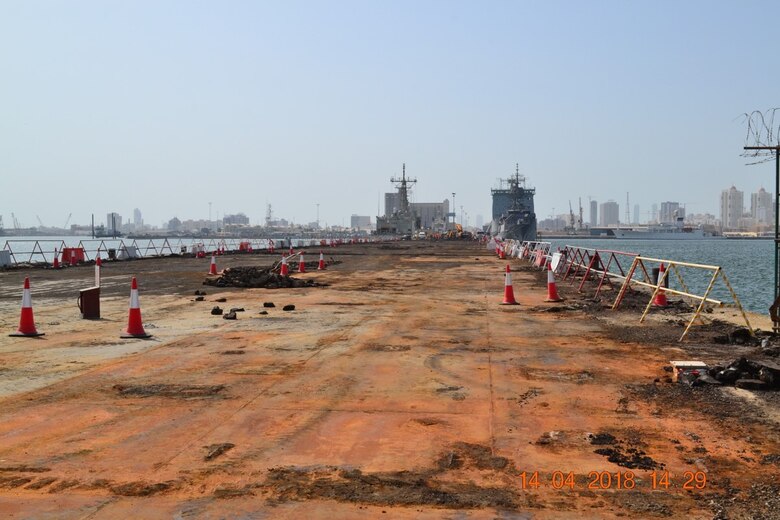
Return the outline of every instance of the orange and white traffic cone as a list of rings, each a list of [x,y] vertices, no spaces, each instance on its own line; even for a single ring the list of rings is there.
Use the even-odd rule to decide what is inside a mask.
[[[519,303],[515,300],[512,283],[511,277],[511,273],[509,264],[506,264],[505,279],[504,299],[501,305],[519,305]]]
[[[321,251],[320,253],[318,266],[318,270],[324,270],[326,269],[323,252]]]
[[[54,254],[54,259],[53,261],[52,268],[57,269],[61,268],[60,267],[59,258],[59,254],[57,249],[55,247]]]
[[[289,255],[291,258],[294,254],[294,250],[292,246],[293,245],[290,245],[289,250]]]
[[[137,280],[133,276],[131,284],[131,289],[128,326],[124,334],[120,335],[120,338],[148,338],[152,336],[146,333],[143,327],[139,299]]]
[[[22,304],[19,326],[17,332],[9,335],[13,337],[36,337],[44,335],[44,333],[39,333],[36,329],[34,321],[29,278],[26,277],[24,281]]]
[[[663,286],[658,291],[653,301],[653,305],[659,307],[667,307],[668,303]],[[658,277],[656,281],[657,284],[660,284],[660,282],[664,277],[665,271],[665,267],[663,263],[661,263],[659,269]]]
[[[304,256],[302,252],[299,256],[299,260],[298,271],[300,273],[304,273],[306,272]]]
[[[216,263],[215,256],[216,255],[212,254],[209,272],[209,275],[217,275],[217,268]]]
[[[545,302],[559,302],[563,301],[563,298],[560,298],[557,291],[556,281],[551,266],[551,262],[547,262],[547,276],[548,296]]]
[[[283,253],[282,257],[282,261],[280,269],[280,275],[283,276],[287,276],[290,274],[289,273],[286,256]]]

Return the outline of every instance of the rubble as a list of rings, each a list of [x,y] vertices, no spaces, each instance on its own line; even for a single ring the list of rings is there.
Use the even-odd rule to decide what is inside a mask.
[[[295,309],[295,305],[291,304],[287,305],[285,305],[282,310],[285,311],[294,311]]]
[[[276,272],[270,267],[239,267],[226,268],[219,277],[210,277],[204,280],[204,285],[210,285],[220,287],[265,288],[273,289],[280,288],[317,287],[317,286],[324,286],[312,279],[298,279],[287,276],[283,276]]]
[[[745,357],[741,357],[726,365],[715,365],[706,369],[691,370],[680,374],[679,381],[694,387],[708,385],[716,386],[725,385],[751,390],[780,390],[780,365],[771,361],[763,360],[750,360]]]
[[[218,306],[214,306],[211,311],[211,315],[222,315],[223,313],[223,309],[222,309]]]

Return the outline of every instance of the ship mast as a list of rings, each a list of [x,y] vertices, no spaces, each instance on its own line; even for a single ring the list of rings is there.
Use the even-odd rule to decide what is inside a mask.
[[[403,163],[402,170],[402,178],[393,177],[389,180],[398,185],[399,203],[401,213],[408,213],[410,209],[409,206],[408,191],[409,189],[408,184],[413,184],[418,181],[415,179],[407,179],[405,176],[405,163]]]

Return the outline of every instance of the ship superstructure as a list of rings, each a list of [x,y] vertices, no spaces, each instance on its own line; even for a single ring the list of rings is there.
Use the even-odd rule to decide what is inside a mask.
[[[492,201],[492,220],[490,228],[490,235],[503,239],[526,240],[536,240],[537,226],[534,204],[535,189],[526,187],[526,177],[519,174],[519,164],[517,164],[515,174],[507,179],[501,179],[497,188],[491,189]]]

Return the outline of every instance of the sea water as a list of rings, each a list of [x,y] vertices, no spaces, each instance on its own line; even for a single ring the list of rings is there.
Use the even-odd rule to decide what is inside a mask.
[[[738,239],[667,240],[575,239],[552,239],[553,251],[566,245],[595,249],[614,250],[634,253],[653,258],[708,265],[720,266],[745,309],[765,315],[774,299],[774,240]],[[684,281],[691,292],[702,296],[712,276],[712,271],[699,269],[681,268]],[[722,280],[717,280],[713,290],[713,297],[729,304],[734,302]],[[680,283],[673,274],[668,273],[670,287],[680,289]],[[630,268],[630,259],[624,258],[620,260],[624,270]],[[659,265],[649,262],[645,265],[648,270]]]

